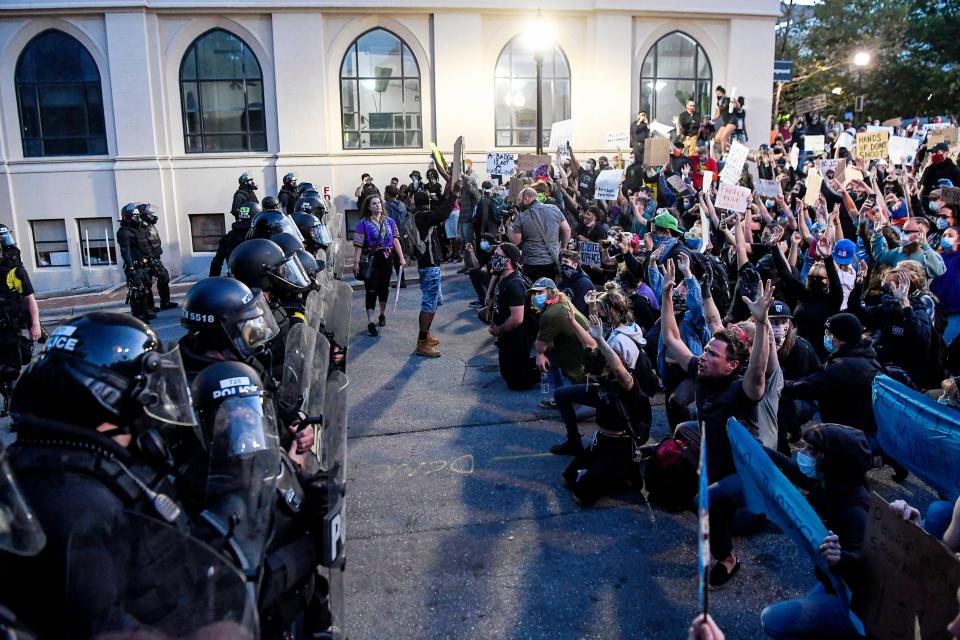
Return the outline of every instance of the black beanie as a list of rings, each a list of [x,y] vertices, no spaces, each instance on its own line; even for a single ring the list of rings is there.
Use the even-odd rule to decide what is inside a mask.
[[[856,316],[850,313],[839,313],[829,318],[824,325],[834,336],[845,344],[856,345],[860,344],[864,330],[861,322]]]
[[[425,191],[419,191],[414,194],[414,202],[415,206],[421,206],[428,205],[430,201],[429,194]]]
[[[500,249],[507,258],[513,262],[515,268],[519,268],[522,263],[522,254],[520,249],[512,243],[504,242],[499,245]]]

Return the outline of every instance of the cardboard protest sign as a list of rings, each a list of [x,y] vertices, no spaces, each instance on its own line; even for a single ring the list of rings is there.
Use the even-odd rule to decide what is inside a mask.
[[[535,171],[542,166],[549,166],[550,162],[550,158],[548,155],[524,154],[520,154],[517,161],[517,168],[522,172]]]
[[[509,198],[515,202],[523,188],[523,181],[520,179],[515,177],[511,177],[509,183]]]
[[[903,120],[901,117],[895,117],[882,122],[882,126],[893,127],[901,127]]]
[[[885,131],[858,133],[856,137],[856,150],[857,156],[864,160],[876,160],[885,159],[888,154],[889,133]]]
[[[841,180],[845,174],[846,163],[846,159],[823,159],[816,162],[818,171],[824,180],[839,179]]]
[[[940,187],[940,198],[945,204],[956,205],[960,205],[960,187]]]
[[[864,177],[863,173],[850,164],[845,170],[843,184],[844,186],[852,180],[858,180],[862,181]]]
[[[737,141],[733,141],[727,156],[724,167],[720,174],[720,181],[735,185],[739,183],[743,167],[749,153],[749,148]]]
[[[823,180],[821,176],[815,171],[810,170],[808,173],[804,184],[806,189],[803,201],[805,205],[815,206],[821,194],[821,187]]]
[[[629,145],[629,132],[625,131],[614,131],[609,133],[608,131],[606,141],[608,146],[616,148],[624,147]]]
[[[877,427],[877,437],[884,451],[927,484],[952,501],[960,495],[960,465],[956,464],[960,457],[960,422],[956,410],[939,403],[882,374],[878,374],[873,383],[873,404]]]
[[[691,195],[695,193],[694,189],[690,185],[686,184],[680,176],[676,175],[672,175],[666,180],[670,186],[678,195],[691,194]]]
[[[649,125],[650,130],[656,134],[664,138],[670,138],[673,131],[675,127],[653,120]]]
[[[798,115],[802,115],[813,112],[822,110],[827,107],[827,98],[826,94],[819,94],[798,100],[795,106],[795,110]]]
[[[739,213],[744,213],[747,209],[751,196],[751,192],[748,188],[724,182],[721,182],[714,204],[716,208],[720,208]]]
[[[442,153],[434,142],[431,142],[430,145],[431,151],[434,161],[438,167],[442,168],[444,172],[449,172],[449,167]]]
[[[492,152],[487,153],[487,173],[492,176],[509,176],[513,175],[516,165],[516,157],[513,153]]]
[[[755,192],[759,195],[770,198],[776,198],[779,194],[778,184],[776,180],[758,179],[755,183],[754,188]]]
[[[955,127],[948,127],[932,131],[928,134],[926,142],[928,148],[940,143],[944,143],[951,145],[958,143],[958,129]]]
[[[669,160],[669,156],[671,143],[668,139],[659,137],[655,137],[645,140],[643,163],[648,167],[654,167],[661,166]]]
[[[875,493],[871,497],[869,515],[863,542],[861,561],[864,571],[862,586],[853,599],[853,609],[872,636],[878,640],[915,640],[918,626],[922,640],[950,637],[944,632],[958,612],[956,592],[960,584],[960,563],[947,547],[917,526],[894,513],[883,498]]]
[[[820,154],[825,152],[825,136],[819,135],[804,135],[804,150],[808,153]]]
[[[948,122],[941,122],[939,123],[929,123],[922,125],[921,129],[922,133],[927,134],[932,131],[947,129],[953,126]]]
[[[829,532],[810,504],[772,462],[758,441],[753,438],[742,424],[731,417],[728,421],[727,431],[732,453],[742,485],[747,508],[752,512],[764,514],[787,534],[833,582],[835,591],[843,600],[847,593],[845,585],[829,571],[828,563],[818,549]]]
[[[600,172],[595,183],[595,198],[598,200],[616,200],[619,188],[624,171],[615,169],[608,169]]]
[[[464,147],[463,137],[459,136],[456,140],[454,146],[454,154],[450,174],[452,183],[456,183],[460,178],[464,170],[463,145]]]
[[[901,136],[891,136],[888,143],[889,158],[892,164],[903,164],[908,165],[912,164],[916,155],[919,145],[919,139],[909,138]]]
[[[601,247],[600,243],[594,242],[579,242],[579,252],[582,264],[587,266],[591,266],[599,268],[601,265]]]
[[[548,147],[552,148],[557,148],[568,145],[573,143],[574,126],[572,118],[552,123]]]

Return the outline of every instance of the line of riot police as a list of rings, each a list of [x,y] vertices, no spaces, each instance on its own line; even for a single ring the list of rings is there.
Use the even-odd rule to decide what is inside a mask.
[[[320,218],[297,225],[293,218],[269,207],[250,220],[250,238],[238,244],[227,259],[232,277],[210,276],[191,287],[182,303],[181,323],[188,333],[175,345],[165,347],[147,324],[131,316],[98,311],[67,321],[53,332],[40,355],[23,371],[14,389],[10,408],[17,440],[0,459],[0,556],[0,627],[43,638],[131,637],[145,629],[183,638],[199,631],[210,638],[343,638],[343,542],[346,426],[345,375],[351,292],[330,266],[339,263],[342,222],[336,212],[329,216],[339,233],[333,238],[314,229]]]

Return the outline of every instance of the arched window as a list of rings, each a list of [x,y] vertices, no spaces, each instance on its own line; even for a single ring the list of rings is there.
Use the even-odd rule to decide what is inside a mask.
[[[343,58],[340,76],[343,149],[374,148],[422,148],[421,80],[418,63],[408,45],[396,35],[382,28],[376,28],[363,34],[350,45]]]
[[[495,73],[495,114],[496,146],[536,146],[536,65],[533,49],[518,35],[506,45],[499,55]],[[544,54],[542,77],[543,103],[543,147],[548,145],[552,123],[571,118],[570,79],[569,67],[565,54],[557,44],[552,49]]]
[[[640,110],[646,111],[651,120],[655,118],[664,123],[669,123],[673,117],[685,109],[687,100],[693,99],[699,112],[707,117],[711,116],[711,98],[712,68],[705,51],[693,38],[681,32],[672,32],[659,40],[648,52],[642,64],[640,86]]]
[[[104,155],[108,153],[105,132],[100,74],[95,62],[86,48],[72,36],[57,30],[47,30],[34,37],[21,53],[15,69],[15,82],[18,101],[24,157],[70,155]]]
[[[188,153],[244,151],[267,151],[262,73],[260,65],[251,49],[239,37],[217,27],[201,35],[187,49],[180,66],[180,81],[185,149]]]

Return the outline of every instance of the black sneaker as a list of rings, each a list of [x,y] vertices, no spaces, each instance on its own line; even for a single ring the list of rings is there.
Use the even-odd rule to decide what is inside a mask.
[[[368,325],[368,332],[370,336],[374,336],[374,337],[378,335],[378,331],[377,326],[375,323],[371,322]]]
[[[717,562],[711,567],[709,575],[709,591],[718,590],[724,588],[740,570],[741,564],[737,559],[732,570],[728,570],[726,566],[723,562]]]
[[[379,315],[378,321],[378,325],[381,327],[386,326],[386,319],[385,315]]]
[[[583,446],[579,439],[574,441],[568,440],[560,444],[552,446],[550,449],[550,453],[557,455],[568,455],[575,456],[584,452]]]

